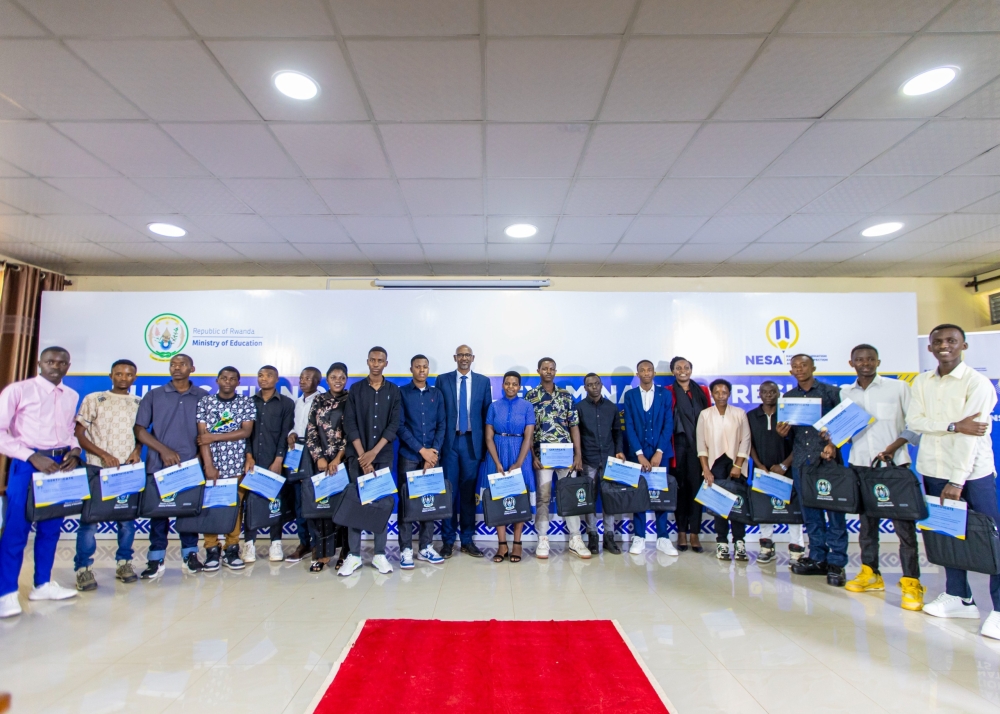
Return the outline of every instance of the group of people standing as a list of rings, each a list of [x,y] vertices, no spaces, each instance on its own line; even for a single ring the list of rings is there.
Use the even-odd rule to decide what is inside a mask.
[[[695,499],[704,482],[749,478],[749,466],[791,477],[798,492],[804,467],[841,456],[838,449],[816,428],[777,422],[778,384],[767,380],[758,387],[760,406],[748,412],[729,403],[733,385],[721,378],[704,387],[692,379],[693,363],[680,356],[670,361],[673,385],[656,386],[654,363],[644,359],[637,364],[638,387],[624,392],[623,411],[603,396],[602,379],[592,372],[583,380],[587,397],[575,404],[570,393],[556,386],[557,365],[550,356],[538,360],[539,385],[522,395],[521,374],[505,373],[502,397],[494,402],[489,378],[472,371],[475,354],[464,344],[454,352],[455,369],[429,382],[429,359],[420,353],[410,359],[411,381],[402,388],[385,379],[388,351],[374,346],[367,355],[368,375],[347,389],[348,368],[337,361],[325,371],[326,391],[320,392],[321,371],[309,366],[299,376],[300,397],[295,400],[278,393],[278,370],[268,364],[257,371],[258,390],[250,397],[237,394],[241,376],[235,366],[220,369],[214,395],[193,385],[194,361],[182,353],[169,360],[170,381],[139,398],[130,393],[137,376],[135,363],[121,359],[111,366],[111,390],[87,395],[77,411],[78,394],[61,382],[70,367],[70,353],[56,346],[41,351],[38,377],[9,385],[0,395],[0,452],[11,458],[4,529],[0,542],[0,618],[21,613],[17,583],[30,528],[24,512],[33,472],[69,471],[79,465],[82,447],[89,465],[106,468],[140,461],[145,446],[148,474],[198,457],[207,480],[244,477],[256,464],[280,474],[288,450],[300,445],[313,472],[335,473],[345,465],[350,481],[393,465],[398,441],[397,479],[412,471],[441,466],[454,498],[453,517],[443,520],[440,552],[433,545],[434,521],[417,523],[418,549],[413,553],[413,525],[399,516],[399,567],[413,569],[415,560],[440,564],[458,549],[471,557],[485,557],[475,542],[477,496],[491,474],[520,469],[535,502],[536,558],[550,557],[549,516],[553,484],[575,472],[600,483],[609,456],[639,464],[643,472],[665,465],[677,480],[676,546],[669,536],[668,511],[656,512],[656,549],[669,556],[705,550],[700,540],[702,505]],[[824,415],[848,397],[878,419],[852,439],[849,463],[866,466],[875,460],[909,463],[907,444],[923,438],[917,464],[928,494],[968,501],[971,508],[998,519],[989,417],[997,398],[990,382],[960,361],[966,337],[957,325],[941,325],[932,332],[930,348],[940,368],[917,376],[913,386],[880,376],[877,348],[863,343],[849,355],[858,380],[840,389],[815,379],[814,359],[802,353],[789,360],[797,385],[784,396],[820,399]],[[791,526],[790,567],[798,575],[825,575],[828,583],[859,593],[885,589],[878,567],[878,518],[861,515],[862,570],[848,583],[845,514],[802,507],[809,548],[806,555],[801,527]],[[362,566],[360,529],[339,527],[330,519],[302,519],[299,484],[286,483],[284,498],[295,505],[299,544],[286,555],[280,523],[270,528],[270,561],[311,559],[310,570],[320,573],[333,559],[339,576],[349,577]],[[914,523],[898,520],[904,608],[942,617],[978,617],[965,572],[948,570],[946,592],[924,607]],[[256,532],[242,528],[239,518],[230,534],[204,534],[205,560],[201,561],[197,533],[181,533],[181,555],[186,573],[241,568],[257,559]],[[132,565],[135,522],[119,522],[116,579],[126,583],[163,576],[169,523],[167,518],[153,518],[146,567],[138,575]],[[35,586],[29,600],[64,599],[77,594],[50,579],[62,519],[39,522],[35,539]],[[601,552],[597,516],[566,516],[569,554],[585,560]],[[715,517],[716,558],[748,561],[744,524]],[[92,570],[96,525],[80,525],[75,562],[77,591],[98,587]],[[499,528],[495,562],[522,560],[522,523]],[[572,444],[572,464],[562,469],[542,466],[542,444]],[[981,632],[1000,639],[1000,574],[989,579],[993,610]],[[386,575],[394,569],[386,556],[387,528],[374,533],[373,566]],[[604,513],[604,552],[619,553],[614,524],[630,515]],[[646,513],[634,513],[630,554],[645,551]],[[772,526],[762,523],[758,564],[775,560]]]

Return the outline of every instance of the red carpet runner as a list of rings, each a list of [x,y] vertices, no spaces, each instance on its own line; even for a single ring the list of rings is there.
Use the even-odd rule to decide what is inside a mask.
[[[315,704],[314,714],[391,714],[404,713],[537,714],[588,713],[673,714],[612,620],[531,622],[507,621],[368,620]]]

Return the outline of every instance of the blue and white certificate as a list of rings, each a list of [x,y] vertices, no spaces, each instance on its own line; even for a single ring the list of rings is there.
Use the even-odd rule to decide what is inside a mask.
[[[777,408],[777,421],[799,426],[811,426],[822,418],[822,400],[818,398],[785,398],[779,398]]]
[[[196,458],[154,472],[154,478],[161,498],[204,484],[205,480],[200,461]]]
[[[281,490],[285,483],[285,478],[275,473],[256,465],[253,470],[244,477],[240,483],[240,487],[253,492],[269,500],[273,500],[278,497]]]
[[[297,444],[288,450],[283,461],[283,466],[293,473],[298,472],[304,452],[304,449],[302,445]]]
[[[40,507],[85,500],[90,498],[89,481],[86,467],[81,467],[71,471],[48,474],[37,472],[33,474],[33,483],[35,506]]]
[[[668,491],[667,467],[654,467],[650,471],[641,475],[646,479],[647,486],[649,490]]]
[[[613,457],[608,457],[606,466],[603,475],[603,479],[620,483],[637,488],[639,478],[642,474],[640,464],[631,462],[623,461]]]
[[[346,489],[349,484],[349,480],[347,468],[341,463],[333,474],[328,475],[325,471],[317,475],[311,477],[313,485],[316,502],[340,493]]]
[[[440,466],[425,471],[421,470],[410,471],[406,473],[407,485],[407,490],[409,498],[417,498],[427,495],[434,495],[447,493],[446,492],[443,470]]]
[[[140,462],[135,464],[124,465],[114,468],[101,469],[99,474],[101,491],[100,496],[103,501],[115,499],[122,495],[138,493],[144,491],[146,480],[145,463]]]
[[[790,478],[755,468],[753,472],[753,481],[751,486],[752,490],[781,500],[786,503],[790,503],[793,486],[793,480]]]
[[[238,505],[238,478],[228,478],[226,479],[218,479],[213,482],[207,482],[203,494],[203,499],[202,508],[230,507]]]
[[[922,530],[927,530],[964,540],[966,536],[967,514],[967,506],[966,502],[945,499],[943,506],[940,496],[924,496],[928,509],[928,518],[917,522],[916,527]]]
[[[369,474],[360,475],[357,482],[360,500],[363,505],[370,503],[378,499],[398,492],[395,481],[390,468],[386,467]]]
[[[568,468],[572,466],[573,462],[574,448],[572,443],[540,443],[540,459],[541,463],[544,468]]]
[[[709,487],[704,481],[695,498],[696,501],[718,515],[728,519],[730,513],[738,497],[734,494],[726,490],[715,484]]]
[[[488,475],[489,486],[492,500],[499,500],[506,497],[520,495],[526,493],[527,489],[522,471],[518,468],[504,473],[494,473]]]
[[[849,441],[856,434],[877,420],[860,406],[849,399],[844,400],[812,425],[818,430],[827,432],[831,442],[839,448]]]

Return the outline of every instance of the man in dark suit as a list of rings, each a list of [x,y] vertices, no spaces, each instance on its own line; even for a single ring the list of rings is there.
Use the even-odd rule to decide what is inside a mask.
[[[456,535],[460,524],[461,551],[475,557],[484,557],[473,541],[475,526],[475,497],[479,463],[485,455],[484,428],[488,410],[492,402],[492,390],[489,378],[470,371],[475,357],[470,346],[462,345],[457,348],[454,358],[458,369],[439,375],[434,384],[442,392],[446,413],[446,429],[441,462],[446,478],[450,481],[456,500],[453,518],[442,521],[442,557],[452,557]]]
[[[625,424],[628,443],[627,460],[641,464],[642,471],[668,464],[673,454],[672,438],[673,432],[673,397],[665,387],[654,385],[655,367],[651,361],[643,360],[637,364],[637,373],[640,383],[639,387],[627,391],[624,395]],[[642,554],[645,549],[645,513],[635,513],[633,521],[634,530],[630,550],[631,554]],[[667,512],[658,513],[657,523],[658,537],[666,538]]]

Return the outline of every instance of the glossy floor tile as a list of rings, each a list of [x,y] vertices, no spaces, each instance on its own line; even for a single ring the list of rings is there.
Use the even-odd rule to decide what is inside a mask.
[[[178,548],[171,546],[165,578],[126,586],[114,581],[113,545],[100,542],[95,569],[99,590],[60,603],[29,603],[30,559],[21,575],[23,616],[0,622],[0,690],[12,691],[15,712],[98,714],[119,711],[228,714],[297,714],[306,710],[362,618],[513,619],[616,619],[679,712],[1000,712],[1000,643],[978,637],[978,621],[944,621],[900,610],[896,555],[884,554],[887,592],[860,596],[826,586],[825,579],[791,576],[785,556],[768,565],[723,563],[709,553],[667,557],[649,548],[644,555],[604,555],[581,562],[556,543],[549,561],[535,560],[529,547],[521,564],[495,564],[459,554],[439,567],[419,562],[413,571],[399,571],[397,548],[388,549],[396,570],[386,577],[369,567],[344,580],[331,571],[310,574],[307,563],[268,563],[266,556],[245,570],[188,576],[181,572]],[[67,587],[73,583],[71,541],[60,544],[54,578]],[[928,600],[942,591],[944,573],[923,563]],[[989,603],[985,576],[971,578],[978,603]],[[849,575],[859,568],[858,548],[852,545]],[[579,657],[600,657],[602,653],[580,652]],[[484,541],[488,556],[496,549]]]

